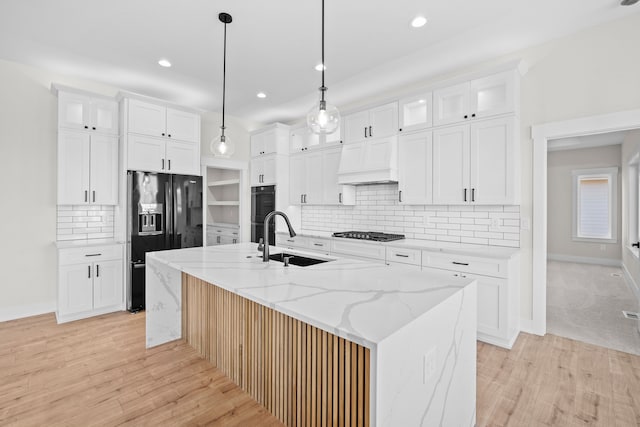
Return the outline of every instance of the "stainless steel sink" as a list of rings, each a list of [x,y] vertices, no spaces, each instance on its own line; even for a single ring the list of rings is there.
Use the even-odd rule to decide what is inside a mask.
[[[291,253],[284,252],[280,253],[272,254],[268,257],[271,260],[285,263],[285,257],[289,257],[289,264],[304,267],[318,264],[327,262],[332,260],[325,259],[313,258]]]

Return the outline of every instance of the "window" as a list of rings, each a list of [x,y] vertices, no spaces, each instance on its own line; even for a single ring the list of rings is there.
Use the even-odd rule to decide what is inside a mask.
[[[615,243],[617,239],[617,183],[618,167],[586,170],[573,170],[573,241],[595,241],[603,243]]]

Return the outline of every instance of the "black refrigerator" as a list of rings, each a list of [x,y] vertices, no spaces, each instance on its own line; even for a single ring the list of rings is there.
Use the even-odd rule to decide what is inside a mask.
[[[202,246],[203,242],[203,196],[202,178],[198,176],[191,176],[128,171],[128,194],[127,249],[129,264],[129,272],[127,280],[127,310],[134,312],[145,309],[145,256],[147,252]]]
[[[264,229],[264,220],[267,214],[275,210],[275,199],[276,195],[275,190],[275,186],[260,186],[251,188],[251,241],[257,243],[263,237]],[[275,245],[275,219],[269,223],[269,239],[270,245]]]

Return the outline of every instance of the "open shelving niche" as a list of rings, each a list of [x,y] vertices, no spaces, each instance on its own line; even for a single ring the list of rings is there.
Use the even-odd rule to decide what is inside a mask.
[[[203,163],[203,168],[206,190],[206,217],[205,246],[223,243],[234,243],[242,241],[241,224],[243,199],[242,201],[243,170],[224,167]]]

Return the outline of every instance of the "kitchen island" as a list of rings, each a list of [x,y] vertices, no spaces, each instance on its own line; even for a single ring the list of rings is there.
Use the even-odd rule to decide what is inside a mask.
[[[404,268],[343,258],[323,257],[332,261],[307,267],[285,266],[279,261],[264,263],[254,244],[243,244],[147,253],[146,269],[147,348],[183,338],[287,425],[318,424],[391,426],[406,425],[444,425],[471,426],[475,425],[476,284],[473,280],[440,277]],[[272,246],[271,253],[277,253],[282,250]]]

